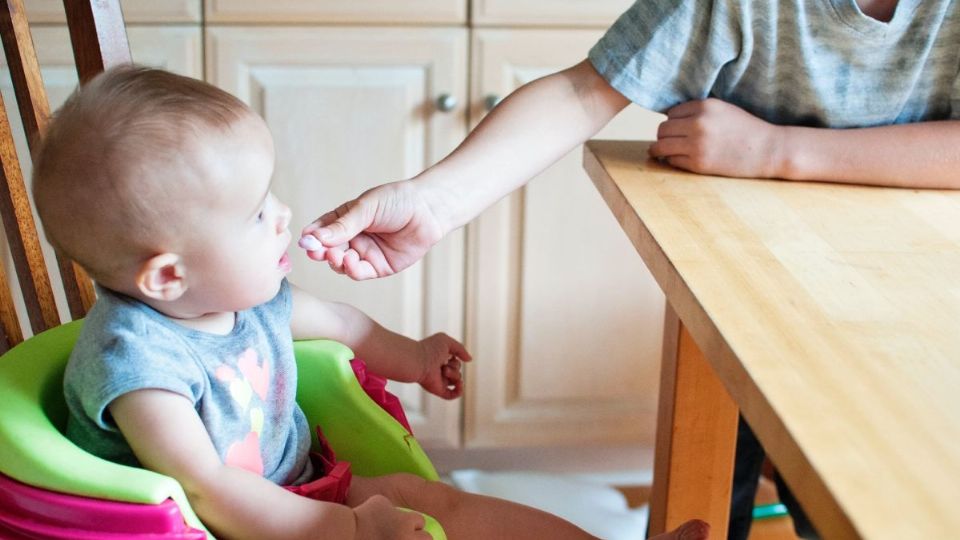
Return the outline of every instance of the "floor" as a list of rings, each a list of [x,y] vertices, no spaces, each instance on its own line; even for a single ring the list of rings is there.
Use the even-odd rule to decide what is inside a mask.
[[[782,517],[755,521],[751,529],[749,540],[797,540],[797,536],[794,534],[792,522],[789,517]],[[631,507],[635,507],[643,504],[648,501],[650,493],[650,486],[618,486],[617,488],[625,495]],[[776,489],[773,483],[766,478],[761,478],[756,500],[756,504],[768,504],[778,501]]]

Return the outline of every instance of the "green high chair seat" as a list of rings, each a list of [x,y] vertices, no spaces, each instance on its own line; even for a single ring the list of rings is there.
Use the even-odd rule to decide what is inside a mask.
[[[80,449],[63,435],[68,413],[61,388],[65,365],[83,322],[75,321],[44,332],[24,342],[0,357],[0,473],[28,486],[59,493],[112,501],[157,505],[172,499],[189,527],[206,530],[191,508],[182,488],[174,479],[148,470],[119,465],[96,457]],[[320,426],[339,460],[351,462],[354,475],[372,476],[405,471],[435,481],[439,476],[417,441],[391,416],[367,396],[357,381],[349,362],[353,355],[350,349],[336,342],[319,340],[295,343],[298,371],[297,399],[311,424]],[[427,530],[436,540],[445,538],[442,527],[426,515]]]

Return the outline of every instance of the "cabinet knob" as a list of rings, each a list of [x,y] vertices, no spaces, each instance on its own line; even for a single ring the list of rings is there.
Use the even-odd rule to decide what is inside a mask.
[[[494,94],[488,94],[484,99],[484,105],[485,109],[489,112],[501,102],[503,98],[501,96]]]
[[[450,94],[445,93],[438,96],[435,103],[438,110],[442,112],[449,112],[455,109],[458,105],[458,101],[456,97]]]

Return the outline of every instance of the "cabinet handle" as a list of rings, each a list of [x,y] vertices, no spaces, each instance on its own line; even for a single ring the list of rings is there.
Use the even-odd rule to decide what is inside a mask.
[[[450,94],[445,93],[438,96],[435,103],[438,110],[442,112],[449,112],[455,109],[458,105],[458,101],[455,96]]]
[[[484,99],[484,104],[485,110],[489,112],[501,102],[503,98],[501,96],[494,94],[488,94]]]

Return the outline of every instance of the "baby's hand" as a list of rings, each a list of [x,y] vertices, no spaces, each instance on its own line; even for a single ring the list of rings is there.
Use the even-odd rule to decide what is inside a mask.
[[[355,540],[379,540],[383,539],[428,540],[432,537],[423,529],[425,521],[422,515],[415,512],[405,511],[395,508],[388,498],[382,495],[374,495],[358,506],[354,510],[357,526]]]
[[[453,399],[459,397],[462,393],[462,380],[461,367],[462,361],[470,361],[471,357],[462,344],[443,333],[438,333],[420,341],[422,356],[423,372],[418,382],[427,391],[445,399]]]

